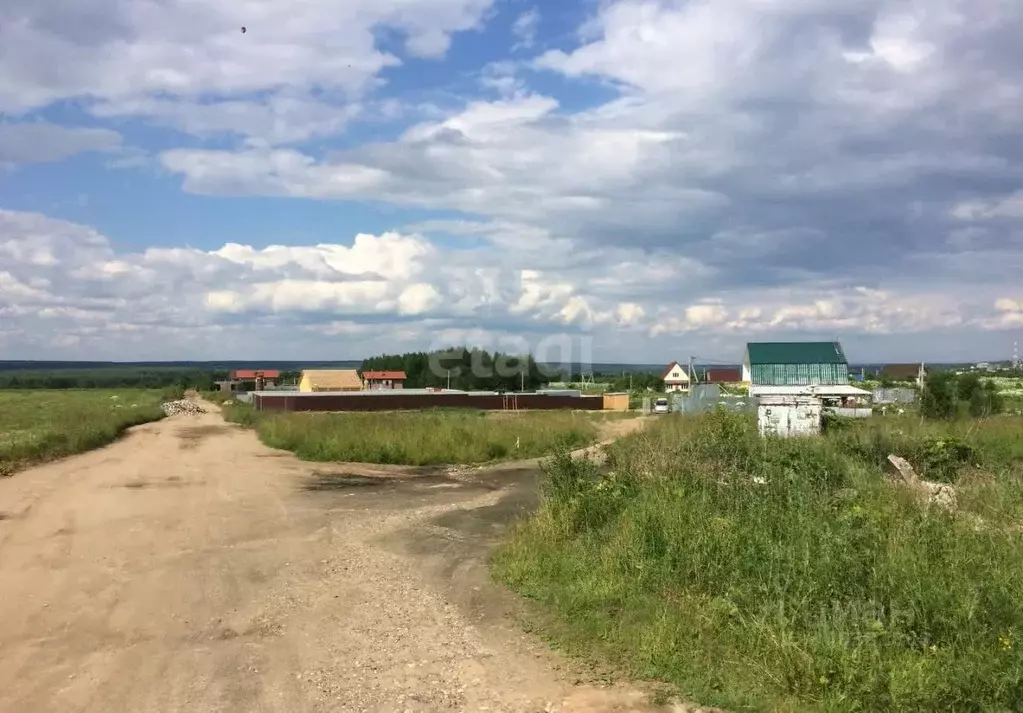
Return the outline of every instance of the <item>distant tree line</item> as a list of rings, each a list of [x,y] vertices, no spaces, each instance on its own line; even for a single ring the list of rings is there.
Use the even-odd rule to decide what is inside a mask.
[[[11,370],[0,371],[0,389],[76,389],[99,388],[159,388],[192,387],[208,390],[213,388],[216,380],[226,378],[227,372],[177,368],[137,368],[105,367],[93,369]]]
[[[516,355],[497,352],[493,353],[477,348],[456,347],[430,352],[410,352],[402,354],[386,354],[367,358],[362,363],[360,371],[404,371],[406,375],[405,388],[446,387],[450,384],[451,389],[508,391],[533,390],[542,386],[551,380],[551,375],[543,370],[530,355]]]
[[[646,390],[649,388],[659,391],[664,388],[663,380],[659,373],[640,372],[629,374],[625,374],[607,375],[603,377],[595,375],[595,380],[603,380],[605,383],[610,382],[612,391],[627,391],[631,388],[633,390]]]

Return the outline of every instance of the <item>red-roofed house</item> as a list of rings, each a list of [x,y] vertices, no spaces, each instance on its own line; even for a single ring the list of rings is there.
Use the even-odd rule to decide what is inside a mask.
[[[227,380],[215,382],[219,387],[221,391],[228,392],[233,390],[242,382],[255,382],[255,386],[256,390],[261,390],[268,387],[273,388],[280,377],[280,371],[275,369],[258,369],[254,370],[248,369],[230,371]]]
[[[741,368],[712,367],[705,370],[703,382],[710,384],[724,384],[741,383],[742,379]]]
[[[279,378],[280,374],[279,370],[270,369],[264,370],[236,370],[230,373],[230,378],[237,381],[242,380],[254,380],[258,378],[269,379],[275,380]]]
[[[379,390],[402,389],[403,384],[407,377],[404,371],[368,371],[363,372],[364,388],[368,390]]]

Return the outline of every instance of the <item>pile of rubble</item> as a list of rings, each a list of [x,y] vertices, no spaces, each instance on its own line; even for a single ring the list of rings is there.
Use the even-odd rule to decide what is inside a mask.
[[[955,510],[957,503],[955,488],[951,485],[933,482],[921,479],[907,460],[890,453],[888,460],[895,472],[891,479],[914,492],[922,503],[926,505],[934,505],[949,510]]]
[[[171,416],[179,414],[196,415],[207,413],[201,404],[185,399],[162,403],[162,407],[166,415]]]

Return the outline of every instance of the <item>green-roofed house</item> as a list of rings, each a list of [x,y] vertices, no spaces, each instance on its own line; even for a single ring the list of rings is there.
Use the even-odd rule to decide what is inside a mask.
[[[787,386],[848,385],[848,362],[839,342],[749,342],[746,348],[742,369],[742,379],[749,386]]]

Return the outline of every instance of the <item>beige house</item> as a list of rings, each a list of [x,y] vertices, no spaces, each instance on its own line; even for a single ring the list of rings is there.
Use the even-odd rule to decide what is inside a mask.
[[[671,362],[663,372],[662,377],[665,392],[688,392],[690,387],[690,377],[682,366],[677,362]]]
[[[303,370],[298,390],[305,393],[316,392],[351,391],[363,391],[363,383],[357,371],[353,369],[345,369],[341,370]]]

